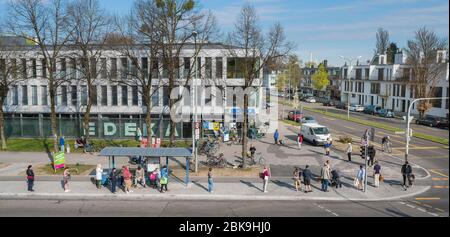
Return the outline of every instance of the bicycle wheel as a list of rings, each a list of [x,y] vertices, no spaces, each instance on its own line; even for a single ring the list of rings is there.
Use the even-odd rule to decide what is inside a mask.
[[[260,157],[259,161],[259,165],[266,165],[266,160],[262,157]]]

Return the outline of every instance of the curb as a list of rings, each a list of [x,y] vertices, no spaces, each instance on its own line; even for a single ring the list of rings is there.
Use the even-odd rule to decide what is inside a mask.
[[[247,195],[226,195],[204,194],[196,194],[192,195],[184,194],[128,194],[115,194],[117,195],[109,194],[63,194],[41,193],[37,194],[21,193],[0,193],[0,200],[19,200],[23,199],[30,200],[105,200],[107,201],[120,200],[124,201],[129,200],[156,200],[160,201],[179,200],[202,200],[206,201],[229,200],[245,200],[252,201],[256,200],[265,201],[314,201],[312,200],[321,201],[359,201],[372,202],[398,200],[418,195],[427,191],[431,188],[431,186],[427,186],[415,192],[394,197],[380,198],[356,198],[334,197],[330,197],[282,196]]]

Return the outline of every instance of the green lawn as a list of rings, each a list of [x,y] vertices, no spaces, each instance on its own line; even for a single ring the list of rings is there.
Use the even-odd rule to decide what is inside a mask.
[[[70,170],[71,175],[87,175],[97,167],[94,165],[72,164],[66,164],[66,167],[69,167],[69,172]],[[37,167],[36,170],[36,175],[62,175],[64,171],[64,169],[60,169],[55,172],[52,165],[51,164],[47,164],[47,165]]]
[[[7,151],[37,152],[51,152],[53,147],[53,139],[7,139]],[[135,147],[139,146],[140,142],[133,140],[92,140],[96,148],[101,149],[105,147]],[[189,141],[175,141],[175,147],[191,147],[192,143]],[[71,139],[66,140],[66,144],[70,144],[71,148],[71,152],[77,153],[81,153],[84,151],[81,149],[74,149],[74,140]],[[163,141],[161,147],[169,147],[169,141]]]

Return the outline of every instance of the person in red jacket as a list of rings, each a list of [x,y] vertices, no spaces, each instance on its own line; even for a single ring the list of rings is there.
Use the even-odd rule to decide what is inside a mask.
[[[267,167],[268,166],[264,166],[263,175],[263,192],[266,193],[268,192],[267,189],[268,184],[270,175],[269,171]]]
[[[297,140],[299,149],[303,148],[302,147],[303,139],[303,137],[299,132]]]
[[[131,190],[132,182],[132,175],[130,171],[128,166],[123,166],[123,175],[125,186],[125,191],[128,195],[129,192],[134,192]]]

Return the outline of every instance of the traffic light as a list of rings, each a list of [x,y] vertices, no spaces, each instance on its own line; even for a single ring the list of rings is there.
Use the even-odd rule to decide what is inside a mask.
[[[367,148],[365,146],[361,146],[360,149],[361,154],[361,158],[363,159],[367,158],[365,156],[366,152],[365,148]]]

